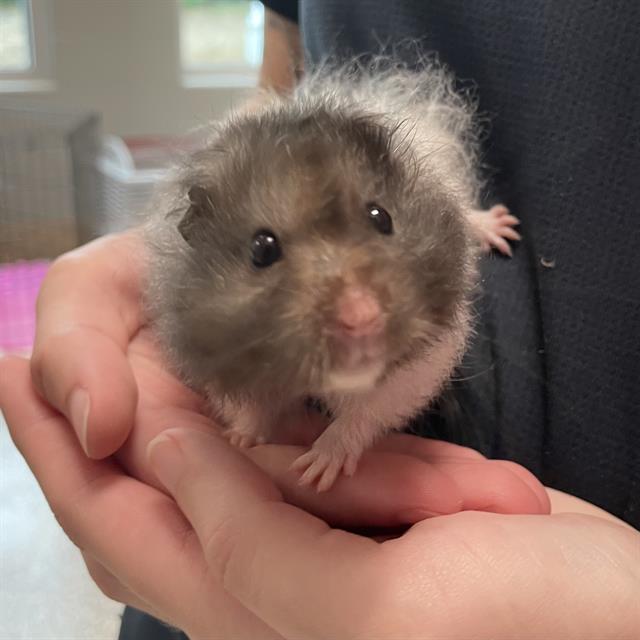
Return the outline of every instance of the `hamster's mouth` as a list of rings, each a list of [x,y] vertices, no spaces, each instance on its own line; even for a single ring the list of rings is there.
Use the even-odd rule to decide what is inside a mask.
[[[384,363],[379,362],[357,369],[345,369],[341,370],[337,369],[330,371],[326,378],[325,386],[325,392],[331,392],[335,393],[346,392],[364,392],[373,389],[381,376],[385,368]]]
[[[325,392],[362,392],[367,391],[375,387],[385,370],[387,361],[385,342],[378,337],[364,336],[356,338],[332,340],[330,344],[331,365],[325,377],[323,386]]]

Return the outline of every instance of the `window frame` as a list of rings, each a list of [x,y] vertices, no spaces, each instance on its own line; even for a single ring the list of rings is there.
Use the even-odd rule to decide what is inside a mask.
[[[53,91],[56,85],[53,79],[53,68],[50,25],[52,24],[51,15],[52,4],[46,0],[25,0],[28,14],[29,43],[31,55],[31,64],[29,68],[21,70],[0,70],[0,94],[7,93],[15,93]]]
[[[217,63],[210,65],[204,65],[200,68],[196,67],[186,67],[183,63],[183,36],[181,26],[181,16],[182,4],[181,0],[175,0],[176,20],[178,35],[178,66],[182,87],[189,89],[230,88],[252,88],[258,86],[260,65],[254,67],[248,64]]]

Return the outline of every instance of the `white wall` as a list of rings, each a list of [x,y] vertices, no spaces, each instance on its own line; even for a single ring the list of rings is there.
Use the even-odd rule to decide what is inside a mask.
[[[239,89],[185,88],[181,86],[179,52],[177,0],[42,0],[49,11],[51,61],[52,77],[55,82],[55,90],[48,92],[0,95],[0,99],[10,98],[12,102],[93,109],[102,112],[105,131],[122,135],[165,134],[177,133],[221,115],[232,104],[242,100],[246,92]]]

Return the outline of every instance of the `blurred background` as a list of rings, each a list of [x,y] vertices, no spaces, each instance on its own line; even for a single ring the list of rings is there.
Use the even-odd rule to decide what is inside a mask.
[[[0,352],[27,347],[30,333],[14,325],[21,290],[31,299],[35,279],[42,277],[45,261],[93,238],[126,225],[144,205],[172,159],[193,141],[186,136],[190,129],[219,117],[233,104],[241,101],[255,84],[262,54],[263,8],[260,2],[241,0],[0,0],[0,265]]]
[[[196,142],[188,131],[224,114],[230,107],[244,100],[256,83],[262,52],[264,10],[261,2],[246,0],[0,0],[0,353],[28,354],[33,340],[35,297],[52,258],[102,234],[126,227],[143,207],[175,157]],[[0,639],[116,639],[121,606],[107,600],[89,580],[78,553],[59,530],[24,462],[13,448],[6,427],[0,420]]]

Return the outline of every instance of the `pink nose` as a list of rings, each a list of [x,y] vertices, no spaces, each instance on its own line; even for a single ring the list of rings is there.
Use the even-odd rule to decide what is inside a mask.
[[[384,320],[381,308],[377,298],[370,290],[356,286],[350,286],[343,291],[336,302],[335,326],[339,332],[350,337],[374,336],[382,332],[384,325]]]

